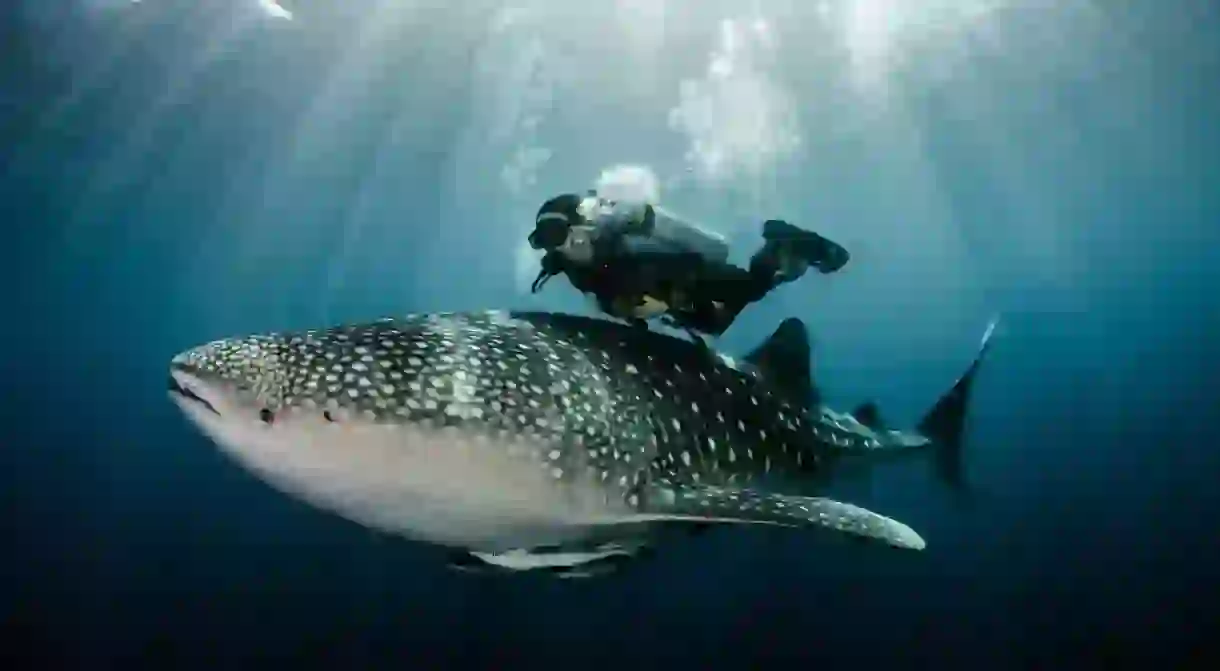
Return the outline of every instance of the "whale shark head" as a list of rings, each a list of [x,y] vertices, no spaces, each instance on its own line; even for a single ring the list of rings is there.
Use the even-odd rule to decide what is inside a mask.
[[[611,496],[594,469],[579,468],[553,438],[565,425],[550,402],[542,406],[544,366],[503,366],[512,343],[500,342],[463,353],[455,351],[455,336],[434,324],[398,322],[293,334],[253,336],[213,342],[181,353],[171,361],[169,396],[189,420],[226,452],[276,488],[368,526],[446,545],[493,549],[567,540],[627,511],[620,498]]]

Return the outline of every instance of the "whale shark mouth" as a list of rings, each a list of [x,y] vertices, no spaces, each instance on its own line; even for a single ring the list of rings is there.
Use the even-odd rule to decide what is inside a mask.
[[[177,377],[171,374],[167,383],[167,389],[171,396],[175,396],[193,403],[199,404],[218,416],[220,415],[219,411],[208,401],[180,382]]]

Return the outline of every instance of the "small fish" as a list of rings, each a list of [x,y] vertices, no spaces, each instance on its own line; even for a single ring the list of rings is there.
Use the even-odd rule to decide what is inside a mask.
[[[919,551],[926,542],[907,525],[848,503],[784,492],[786,486],[805,491],[831,480],[837,463],[928,451],[937,456],[940,473],[950,483],[960,483],[960,446],[970,387],[994,330],[994,321],[968,370],[913,431],[887,430],[871,403],[846,414],[822,406],[812,377],[810,343],[804,323],[790,318],[741,362],[675,337],[595,318],[540,312],[413,315],[325,329],[224,339],[180,353],[170,362],[169,397],[198,428],[238,462],[281,491],[366,526],[453,549],[455,569],[548,570],[566,578],[601,574],[652,548],[664,532],[702,530],[714,525],[757,524],[824,529]]]

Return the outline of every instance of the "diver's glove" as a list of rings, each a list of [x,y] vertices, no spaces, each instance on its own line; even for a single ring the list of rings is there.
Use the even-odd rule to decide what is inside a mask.
[[[538,293],[545,284],[554,275],[549,273],[545,270],[541,270],[534,280],[531,286],[531,293]]]
[[[542,267],[531,286],[531,293],[536,293],[541,290],[544,285],[550,278],[563,273],[562,260],[559,254],[553,251],[551,251],[544,255],[541,261]]]

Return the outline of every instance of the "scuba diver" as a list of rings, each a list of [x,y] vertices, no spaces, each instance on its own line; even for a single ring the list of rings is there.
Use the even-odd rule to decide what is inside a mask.
[[[527,238],[532,248],[545,251],[541,269],[530,290],[535,293],[553,276],[564,274],[579,291],[594,296],[601,311],[646,328],[648,319],[659,318],[667,325],[715,336],[723,334],[746,306],[766,296],[776,286],[799,279],[811,265],[825,275],[838,271],[850,258],[845,248],[823,237],[780,220],[767,220],[763,225],[764,245],[752,256],[748,269],[728,263],[728,242],[646,202],[610,201],[591,190],[586,195],[564,194],[544,202],[536,216],[535,229]]]

